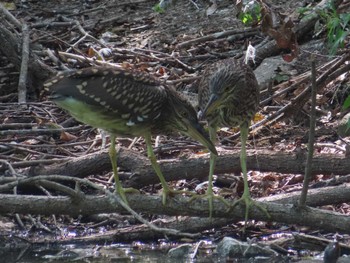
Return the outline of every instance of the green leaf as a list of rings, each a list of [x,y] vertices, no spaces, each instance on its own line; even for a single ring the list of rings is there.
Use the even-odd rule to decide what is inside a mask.
[[[342,109],[343,107],[343,111],[344,110],[350,107],[350,94],[346,99],[344,103]],[[348,123],[349,125],[349,122]]]
[[[154,11],[158,13],[164,13],[164,9],[158,4],[156,4],[153,8]]]
[[[350,20],[350,13],[346,14],[342,14],[338,15],[340,16],[341,23],[344,30],[348,25]]]
[[[350,129],[350,118],[346,124],[346,128],[344,132],[346,133],[344,134],[348,134],[348,132]]]
[[[340,26],[340,20],[337,16],[336,18],[332,17],[333,18],[330,18],[327,24],[328,32],[328,37],[334,37],[335,32],[337,31],[339,26]]]
[[[330,54],[334,55],[339,47],[344,47],[344,43],[346,38],[349,33],[350,32],[342,31],[344,30],[339,30],[333,40],[334,41],[330,41],[329,39],[330,49]]]
[[[304,17],[306,14],[307,13],[311,10],[309,7],[301,7],[297,9],[297,11],[301,17]]]
[[[285,74],[276,74],[276,76],[274,78],[277,83],[280,83],[288,80],[289,78],[289,76]]]
[[[244,6],[244,12],[240,12],[238,16],[238,17],[242,22],[244,25],[249,26],[258,23],[261,19],[261,8],[260,4],[254,1],[255,2],[250,2]]]

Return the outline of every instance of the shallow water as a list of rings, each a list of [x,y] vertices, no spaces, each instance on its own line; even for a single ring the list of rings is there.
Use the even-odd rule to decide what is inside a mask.
[[[50,245],[38,247],[29,246],[20,248],[14,248],[0,249],[0,263],[9,263],[13,262],[24,263],[68,262],[88,262],[92,263],[113,262],[163,262],[167,263],[186,262],[190,263],[195,262],[207,263],[212,262],[238,262],[242,263],[247,262],[282,262],[280,263],[288,261],[277,261],[266,258],[235,259],[223,260],[225,259],[220,260],[215,253],[209,250],[201,251],[197,254],[197,257],[192,259],[190,253],[187,257],[177,258],[172,258],[167,255],[167,249],[163,249],[158,246],[146,245],[142,249],[134,247],[130,245],[115,244],[115,245],[96,246],[90,245],[83,246],[79,245],[62,245],[56,246]]]

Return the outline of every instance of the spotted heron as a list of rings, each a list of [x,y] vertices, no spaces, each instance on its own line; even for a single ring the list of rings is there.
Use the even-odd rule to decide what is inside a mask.
[[[259,103],[259,87],[255,75],[251,68],[241,61],[230,58],[213,64],[206,69],[200,82],[199,87],[199,96],[200,118],[207,120],[209,128],[209,137],[215,145],[216,137],[216,132],[218,127],[227,127],[240,126],[241,148],[240,160],[244,183],[244,191],[242,197],[234,203],[233,207],[240,201],[244,201],[246,206],[245,217],[245,221],[247,221],[250,208],[254,203],[250,195],[247,178],[246,155],[246,143],[251,120],[257,111]],[[212,211],[212,206],[213,198],[221,198],[213,195],[212,180],[217,156],[211,153],[210,160],[209,185],[206,194],[209,200],[209,210]],[[263,207],[257,206],[266,212]]]
[[[148,156],[155,171],[159,178],[163,188],[162,201],[165,205],[167,196],[172,193],[180,192],[169,188],[158,164],[151,144],[151,135],[167,133],[173,131],[178,131],[199,141],[210,150],[213,156],[217,154],[215,147],[198,121],[196,112],[187,100],[172,88],[157,80],[146,73],[129,71],[110,67],[92,67],[83,69],[71,71],[61,74],[46,82],[44,86],[51,94],[49,98],[62,108],[66,110],[75,118],[84,123],[109,132],[111,141],[109,152],[115,180],[115,190],[127,204],[125,192],[132,190],[122,188],[117,171],[115,141],[116,135],[129,136],[143,136],[146,142]]]

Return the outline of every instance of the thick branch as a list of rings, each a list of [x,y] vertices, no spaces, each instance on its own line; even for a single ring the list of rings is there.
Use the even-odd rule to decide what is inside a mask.
[[[122,208],[113,202],[111,203],[109,197],[101,196],[87,196],[78,202],[76,200],[72,201],[69,197],[20,196],[10,195],[0,195],[0,209],[1,213],[20,213],[43,214],[67,214],[75,216],[80,214],[85,215],[89,215],[97,213],[121,212]],[[289,224],[297,224],[307,226],[320,228],[326,231],[350,233],[348,226],[350,223],[350,218],[345,215],[313,208],[298,209],[292,205],[272,203],[260,203],[266,207],[271,219],[267,218],[266,214],[255,208],[250,211],[250,218],[258,220],[279,222]],[[208,216],[208,204],[206,200],[200,199],[189,202],[189,198],[179,196],[169,199],[167,205],[163,206],[161,201],[161,197],[156,196],[136,195],[129,195],[128,200],[131,207],[136,211],[140,213],[159,214],[174,216],[180,215],[206,217]],[[229,212],[226,206],[217,200],[214,204],[213,217],[228,218],[228,223],[240,221],[244,219],[244,206],[237,206]],[[186,231],[192,231],[190,225]],[[212,227],[211,225],[206,227]]]
[[[110,159],[107,151],[103,151],[75,158],[67,162],[48,166],[40,166],[34,167],[28,171],[29,176],[43,175],[58,174],[63,175],[67,175],[75,177],[83,178],[87,176],[99,173],[112,169]],[[152,170],[151,165],[148,160],[148,158],[142,155],[137,152],[124,148],[120,148],[118,151],[118,158],[117,156],[118,167],[138,173],[143,173]]]
[[[350,184],[347,183],[342,185],[313,189],[309,189],[308,192],[306,203],[309,206],[315,207],[318,206],[333,205],[345,203],[350,201]],[[282,204],[297,204],[298,200],[300,196],[300,191],[296,191],[291,193],[285,193],[257,199],[262,202],[274,202]]]
[[[282,152],[276,152],[260,149],[262,150],[247,150],[247,166],[249,170],[255,170],[263,172],[275,172],[284,173],[303,174],[305,167],[306,153]],[[111,170],[111,167],[107,151],[100,153],[96,153],[73,159],[69,162],[55,165],[37,167],[31,171],[30,175],[44,175],[57,174],[73,176],[82,178],[94,174],[101,173],[102,171]],[[161,168],[167,181],[196,178],[205,180],[208,176],[209,164],[208,154],[193,156],[187,159],[178,159],[164,160],[160,161]],[[122,148],[119,152],[118,159],[118,166],[134,173],[130,179],[126,182],[127,185],[137,188],[147,185],[159,183],[159,180],[147,158],[133,151]],[[312,171],[312,175],[321,174],[327,174],[344,175],[349,174],[350,168],[350,164],[349,159],[344,156],[332,154],[315,154],[313,161]],[[226,151],[220,151],[215,170],[216,174],[240,172],[239,150],[233,151],[224,150]]]

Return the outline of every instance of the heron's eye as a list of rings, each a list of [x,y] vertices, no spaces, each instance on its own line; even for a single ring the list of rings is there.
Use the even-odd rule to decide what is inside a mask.
[[[224,92],[228,92],[231,88],[230,86],[226,86],[224,90]]]
[[[186,118],[188,118],[189,115],[187,111],[183,111],[180,113],[181,117]]]

